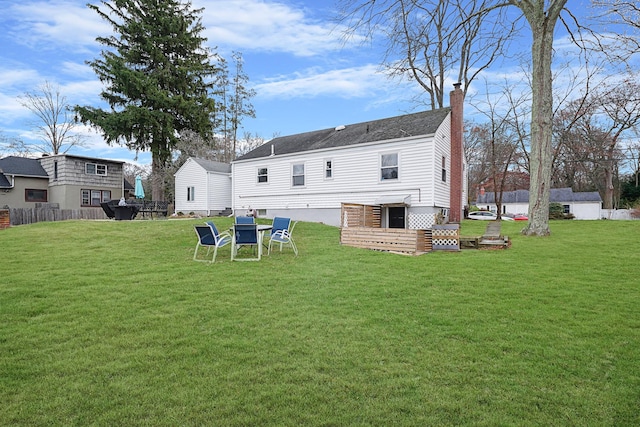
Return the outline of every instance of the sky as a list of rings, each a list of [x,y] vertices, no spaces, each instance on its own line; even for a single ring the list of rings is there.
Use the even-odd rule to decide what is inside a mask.
[[[244,62],[244,71],[249,77],[249,85],[257,92],[252,101],[256,111],[256,119],[245,118],[240,136],[246,131],[268,140],[277,135],[287,135],[400,115],[419,110],[413,99],[419,92],[415,84],[391,80],[381,71],[382,47],[356,39],[344,41],[342,28],[335,22],[334,0],[192,0],[194,8],[204,8],[202,18],[208,45],[230,61],[232,51],[242,52]],[[95,40],[97,36],[112,35],[112,28],[93,11],[86,7],[87,0],[1,0],[0,35],[0,131],[4,137],[15,137],[27,142],[37,141],[33,131],[34,115],[19,103],[18,97],[34,90],[46,81],[58,86],[70,105],[103,106],[99,97],[102,86],[86,62],[98,58],[101,47]],[[87,136],[84,147],[72,148],[71,154],[117,160],[144,165],[150,164],[150,153],[136,153],[120,146],[109,146],[95,133],[85,129]]]

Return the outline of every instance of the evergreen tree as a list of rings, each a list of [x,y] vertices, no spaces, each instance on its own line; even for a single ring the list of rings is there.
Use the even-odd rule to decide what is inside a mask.
[[[181,133],[190,129],[206,138],[211,137],[215,128],[214,117],[217,106],[214,99],[215,79],[220,70],[218,56],[203,45],[206,39],[202,37],[201,9],[191,9],[191,1],[171,0],[100,0],[101,5],[88,5],[113,27],[115,35],[96,38],[105,47],[98,59],[88,62],[105,86],[100,97],[109,104],[110,110],[88,106],[75,106],[79,120],[99,129],[109,144],[123,144],[136,151],[150,151],[152,155],[152,197],[157,200],[164,200],[161,180],[155,178],[169,159]]]

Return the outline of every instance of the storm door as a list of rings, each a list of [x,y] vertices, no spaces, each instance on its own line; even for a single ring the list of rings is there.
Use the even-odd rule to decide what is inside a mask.
[[[388,222],[388,228],[400,228],[405,229],[405,224],[406,210],[404,206],[391,206],[387,208]]]

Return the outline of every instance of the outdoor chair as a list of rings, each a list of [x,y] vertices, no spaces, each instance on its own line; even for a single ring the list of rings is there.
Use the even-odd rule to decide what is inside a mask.
[[[233,240],[231,252],[231,259],[239,261],[258,261],[261,259],[262,249],[262,245],[259,238],[259,233],[257,224],[246,224],[236,223],[234,226]],[[252,251],[255,249],[257,253],[257,257],[245,258],[238,258],[238,252],[240,248],[245,246],[248,246]]]
[[[228,232],[219,233],[217,229],[213,223],[209,222],[207,225],[201,226],[194,226],[198,238],[198,242],[194,254],[194,261],[208,262],[215,262],[218,248],[222,247],[232,242],[231,236]],[[207,256],[208,256],[212,247],[214,248],[213,260],[209,261],[206,259],[198,259],[198,251],[201,246],[207,247]]]
[[[275,217],[273,221],[273,227],[272,229],[268,247],[268,254],[270,254],[273,243],[280,245],[280,251],[282,251],[283,245],[290,245],[297,257],[298,253],[297,247],[292,237],[293,231],[297,222],[291,223],[290,218]]]
[[[235,218],[235,223],[238,224],[252,224],[255,222],[254,217],[250,216],[240,216]]]

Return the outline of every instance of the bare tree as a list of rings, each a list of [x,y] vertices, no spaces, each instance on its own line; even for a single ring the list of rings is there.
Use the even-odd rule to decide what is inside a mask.
[[[58,86],[47,81],[32,92],[27,92],[22,96],[18,97],[19,103],[35,114],[38,120],[33,126],[44,144],[33,147],[44,153],[59,154],[65,153],[74,146],[82,146],[83,136],[74,132],[79,125],[75,120],[72,108]]]
[[[498,97],[487,96],[481,106],[476,105],[477,110],[486,116],[486,123],[472,127],[472,132],[480,144],[484,153],[483,157],[487,163],[484,168],[488,172],[485,181],[490,180],[494,191],[498,218],[500,218],[502,209],[502,197],[510,172],[516,172],[519,168],[519,160],[522,156],[519,151],[522,126],[519,122],[522,106],[528,99],[527,94],[517,97],[506,82],[504,89]]]
[[[21,157],[28,157],[32,155],[32,148],[22,140],[18,138],[12,137],[7,136],[0,131],[0,154],[4,154],[16,156]]]
[[[472,81],[498,58],[508,56],[508,43],[519,25],[517,21],[511,22],[498,10],[499,18],[488,21],[489,13],[494,10],[493,0],[472,0],[468,1],[436,0],[417,1],[413,0],[342,0],[340,10],[340,20],[348,24],[347,37],[362,31],[368,38],[379,32],[387,38],[387,50],[383,61],[390,75],[413,79],[428,95],[428,103],[432,109],[444,107],[444,98],[452,81],[462,83],[465,95]]]
[[[238,141],[236,156],[241,156],[258,147],[262,145],[266,142],[264,138],[256,134],[252,134],[251,132],[245,132],[242,139]]]
[[[239,52],[233,52],[232,56],[235,67],[231,84],[231,92],[232,96],[229,105],[229,111],[230,115],[233,158],[238,155],[238,131],[244,117],[248,117],[255,118],[255,110],[250,100],[255,96],[255,91],[247,86],[249,79],[244,71],[242,54]]]
[[[601,51],[617,60],[624,60],[628,57],[636,54],[640,52],[640,4],[635,0],[591,0],[595,9],[595,18],[602,23],[607,31],[605,34],[601,34],[596,37],[596,49]]]
[[[531,118],[529,223],[522,232],[527,235],[546,235],[550,233],[548,212],[551,181],[552,149],[551,145],[553,105],[552,78],[551,68],[553,51],[553,37],[556,25],[568,0],[495,0],[472,4],[475,12],[467,16],[466,24],[481,19],[480,28],[495,28],[488,22],[491,15],[494,23],[504,22],[513,24],[518,21],[518,17],[510,17],[500,10],[507,6],[514,6],[520,10],[530,27],[532,39],[531,52],[532,74],[531,86],[532,98]],[[454,15],[468,6],[468,1],[443,0],[433,3],[410,0],[343,0],[342,17],[352,31],[363,29],[369,37],[379,25],[398,21],[404,23],[391,28],[404,28],[403,24],[413,18],[418,25],[415,31],[406,31],[406,39],[413,40],[425,34],[433,35],[429,45],[436,48],[428,57],[435,57],[442,66],[431,73],[436,85],[440,80],[439,76],[450,72],[451,64],[461,64],[458,69],[467,71],[467,76],[472,76],[472,69],[465,68],[469,63],[464,54],[475,52],[479,46],[491,45],[500,51],[506,39],[487,37],[485,33],[461,32],[462,45],[470,50],[440,50],[438,44],[445,44],[446,36],[464,28],[461,21],[458,25],[432,25],[432,21],[419,19],[419,14],[436,5],[452,5],[457,7],[442,9],[442,13],[451,19]],[[421,63],[413,63],[408,60],[408,64],[414,77],[423,71]],[[495,60],[495,56],[487,55],[483,58],[487,67]],[[408,49],[407,58],[413,58],[415,49]],[[400,39],[390,37],[392,47]],[[465,81],[465,75],[458,74],[459,81]],[[417,5],[426,5],[422,9]]]

